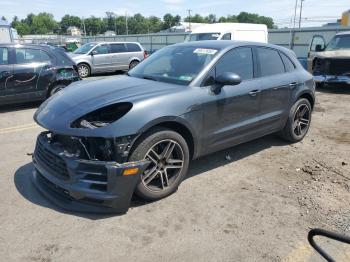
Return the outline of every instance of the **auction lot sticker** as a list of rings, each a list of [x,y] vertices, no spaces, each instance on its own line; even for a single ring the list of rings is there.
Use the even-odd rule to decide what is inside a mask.
[[[196,49],[195,49],[193,53],[202,54],[212,55],[216,54],[218,50],[214,49],[198,48]]]

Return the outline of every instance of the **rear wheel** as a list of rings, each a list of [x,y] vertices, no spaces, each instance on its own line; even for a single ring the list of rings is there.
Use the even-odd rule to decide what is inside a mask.
[[[57,85],[55,86],[50,90],[49,95],[50,97],[61,90],[66,86],[64,85]]]
[[[164,128],[157,128],[143,136],[131,154],[129,161],[135,161],[145,159],[150,161],[151,163],[141,176],[140,180],[135,190],[135,193],[142,198],[148,200],[157,200],[167,196],[176,191],[179,185],[187,173],[189,162],[189,151],[187,143],[181,135],[171,130]]]
[[[81,78],[85,78],[89,76],[91,71],[89,65],[82,63],[83,64],[79,64],[78,67],[78,71],[79,75]]]
[[[311,121],[311,114],[312,110],[310,102],[307,99],[303,98],[297,101],[292,107],[289,114],[288,120],[284,128],[281,133],[281,136],[285,139],[293,143],[301,141],[307,133],[309,129]]]

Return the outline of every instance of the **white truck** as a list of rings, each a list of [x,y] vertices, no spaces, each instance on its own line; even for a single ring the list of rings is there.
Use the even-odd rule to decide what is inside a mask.
[[[237,23],[215,23],[202,26],[195,29],[187,36],[185,41],[191,41],[214,40],[233,40],[250,41],[268,43],[268,33],[267,26],[263,24]]]

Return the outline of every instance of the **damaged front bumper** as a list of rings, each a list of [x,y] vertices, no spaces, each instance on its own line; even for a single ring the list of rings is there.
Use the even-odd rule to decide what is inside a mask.
[[[350,84],[350,76],[344,75],[315,75],[313,78],[316,83],[333,84]]]
[[[38,137],[35,150],[33,157],[33,163],[35,167],[32,178],[35,185],[44,195],[57,205],[66,210],[80,212],[105,213],[124,213],[128,210],[133,192],[139,180],[141,175],[150,162],[146,161],[130,162],[122,164],[111,161],[105,161],[81,159],[75,155],[67,153],[64,149],[54,143],[50,142],[47,132],[43,132]]]

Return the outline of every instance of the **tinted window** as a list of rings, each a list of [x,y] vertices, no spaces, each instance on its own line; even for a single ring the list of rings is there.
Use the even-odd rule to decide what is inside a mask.
[[[111,53],[119,53],[126,52],[126,49],[124,44],[112,44],[110,45],[111,47]]]
[[[245,47],[239,47],[241,48],[236,48],[226,53],[221,59],[216,66],[216,76],[218,76],[225,72],[230,72],[238,74],[241,78],[243,80],[249,79],[253,78],[253,65],[252,52],[251,48]]]
[[[278,51],[272,49],[266,48],[257,48],[257,53],[260,64],[261,74],[262,77],[267,76],[283,73],[285,72],[283,63],[279,54]]]
[[[282,53],[280,53],[287,72],[293,71],[295,69],[295,65],[294,64],[287,56]]]
[[[8,64],[8,49],[6,48],[0,47],[0,65]]]
[[[139,52],[141,51],[141,47],[140,49],[139,45],[131,43],[129,43],[128,45],[127,43],[127,48],[129,52]]]
[[[38,49],[18,48],[16,48],[15,51],[17,64],[30,63],[50,62],[50,58],[49,57],[45,52]]]
[[[109,50],[108,45],[101,45],[97,47],[93,50],[96,51],[96,54],[108,54],[109,52]]]
[[[225,33],[227,34],[223,35],[222,40],[231,40],[231,33]]]

